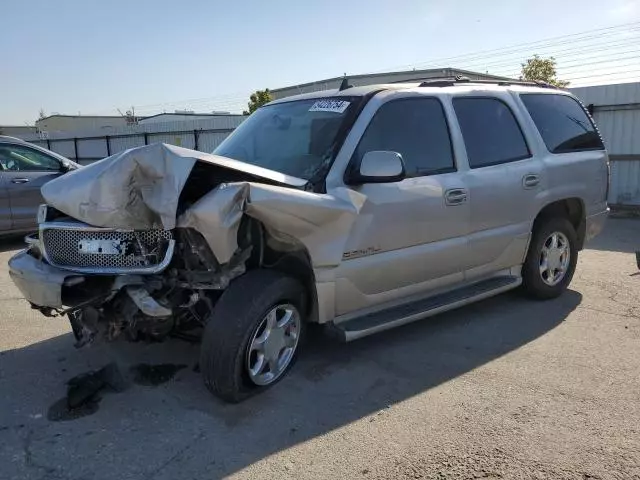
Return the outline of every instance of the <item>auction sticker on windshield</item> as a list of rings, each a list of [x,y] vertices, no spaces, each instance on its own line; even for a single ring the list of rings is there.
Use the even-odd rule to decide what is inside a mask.
[[[311,112],[326,112],[343,113],[351,103],[347,101],[335,100],[326,100],[328,99],[316,101],[309,110]]]

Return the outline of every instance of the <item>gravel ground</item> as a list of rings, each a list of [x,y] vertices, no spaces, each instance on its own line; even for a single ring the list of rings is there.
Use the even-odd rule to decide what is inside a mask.
[[[571,289],[559,299],[545,303],[531,302],[512,293],[344,346],[321,336],[312,339],[292,373],[273,390],[239,405],[224,405],[208,394],[194,369],[198,347],[176,340],[158,344],[114,344],[76,351],[66,321],[46,318],[27,307],[2,266],[0,278],[0,479],[211,479],[229,476],[237,478],[404,479],[514,478],[583,479],[640,479],[640,274],[637,278],[633,250],[640,245],[640,220],[612,218],[603,234],[582,253]],[[101,401],[72,417],[61,415],[57,407],[66,393],[66,382],[73,376],[101,367],[114,360],[126,371],[137,364],[169,364],[166,374],[134,383],[123,393],[105,391]],[[3,242],[0,265],[4,265],[19,243]]]

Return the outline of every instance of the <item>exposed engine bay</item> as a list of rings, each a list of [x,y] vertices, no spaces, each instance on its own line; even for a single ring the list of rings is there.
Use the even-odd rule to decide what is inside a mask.
[[[111,341],[123,335],[130,340],[160,340],[170,334],[182,336],[203,326],[217,298],[233,279],[244,273],[249,265],[259,266],[263,257],[263,238],[257,223],[248,221],[241,229],[241,246],[229,262],[223,265],[218,263],[201,234],[190,228],[175,228],[171,235],[157,236],[154,246],[144,241],[146,232],[129,232],[105,231],[103,235],[109,238],[99,240],[82,238],[96,236],[94,231],[72,230],[72,242],[67,242],[65,250],[71,251],[74,246],[77,253],[72,256],[60,253],[61,249],[51,249],[51,243],[43,239],[44,253],[40,248],[40,241],[29,249],[28,254],[45,262],[44,251],[51,265],[60,266],[61,261],[67,261],[66,267],[79,274],[67,277],[61,287],[60,298],[61,308],[31,304],[48,317],[68,314],[78,347],[88,344],[101,336]],[[56,231],[60,235],[68,231],[61,229],[44,229],[44,232]],[[75,259],[75,265],[68,264]]]
[[[10,274],[31,305],[47,316],[68,315],[78,346],[86,345],[98,338],[159,339],[172,335],[189,337],[197,335],[213,311],[216,301],[234,279],[255,268],[276,268],[301,280],[309,293],[310,309],[314,304],[314,268],[335,266],[340,262],[349,230],[364,200],[359,194],[345,189],[338,195],[317,194],[305,191],[306,181],[236,161],[174,146],[157,144],[129,150],[68,174],[46,184],[41,191],[47,203],[39,212],[39,235],[29,239],[29,249],[10,260]]]

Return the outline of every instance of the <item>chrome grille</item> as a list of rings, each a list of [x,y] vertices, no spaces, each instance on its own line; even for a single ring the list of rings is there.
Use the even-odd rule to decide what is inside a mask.
[[[41,224],[40,236],[45,255],[50,264],[63,268],[82,271],[93,271],[104,273],[142,272],[148,270],[154,270],[165,261],[172,252],[172,231],[161,230],[119,231],[89,228],[85,230],[77,227],[69,228],[60,227],[54,224],[50,227]],[[82,247],[91,242],[113,242],[118,246],[120,253],[86,253],[82,251]]]

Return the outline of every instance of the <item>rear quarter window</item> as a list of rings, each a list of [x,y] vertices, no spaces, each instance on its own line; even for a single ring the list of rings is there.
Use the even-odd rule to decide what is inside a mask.
[[[577,100],[567,95],[545,94],[521,94],[520,97],[532,118],[545,143],[548,150],[552,153],[562,153],[600,149],[604,148],[600,135],[582,106]]]

